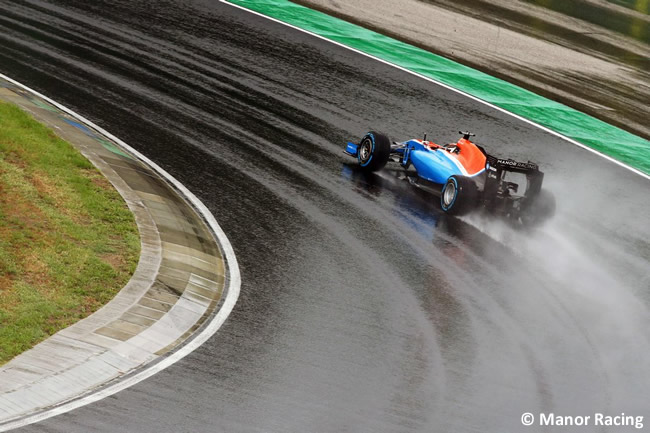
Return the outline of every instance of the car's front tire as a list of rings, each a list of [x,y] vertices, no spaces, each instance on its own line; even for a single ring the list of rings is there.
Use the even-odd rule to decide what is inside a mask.
[[[443,188],[440,199],[442,210],[449,214],[458,216],[463,215],[468,213],[476,207],[478,196],[478,190],[476,184],[473,179],[463,176],[453,175],[448,179]]]
[[[383,134],[371,131],[362,138],[357,149],[357,157],[360,167],[367,171],[377,171],[381,169],[385,166],[389,159],[391,147],[389,138]]]

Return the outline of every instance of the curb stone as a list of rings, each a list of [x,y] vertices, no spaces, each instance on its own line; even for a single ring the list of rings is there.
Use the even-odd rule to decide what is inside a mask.
[[[101,171],[120,193],[135,217],[141,239],[141,257],[132,278],[114,299],[92,315],[61,331],[0,367],[0,432],[18,420],[61,405],[98,390],[161,359],[180,347],[208,322],[225,320],[221,310],[227,315],[234,304],[239,288],[239,274],[232,248],[207,209],[185,189],[163,177],[144,157],[135,154],[99,129],[9,79],[0,78],[0,99],[14,103],[54,130],[62,138],[71,143]]]

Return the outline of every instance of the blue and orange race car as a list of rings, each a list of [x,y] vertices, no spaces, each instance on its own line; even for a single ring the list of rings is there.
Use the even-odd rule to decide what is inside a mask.
[[[368,171],[376,171],[381,169],[390,161],[398,163],[410,173],[415,170],[414,176],[409,176],[411,182],[440,195],[440,204],[443,211],[453,215],[464,215],[476,209],[484,209],[491,213],[498,214],[509,220],[528,226],[536,225],[550,218],[555,213],[555,199],[550,192],[541,188],[544,176],[535,163],[498,158],[490,155],[480,146],[470,141],[470,137],[475,135],[469,132],[458,132],[463,135],[457,142],[442,146],[426,139],[413,139],[402,142],[391,142],[386,135],[372,131],[363,136],[358,144],[348,142],[344,152],[348,155],[356,158],[361,169]]]

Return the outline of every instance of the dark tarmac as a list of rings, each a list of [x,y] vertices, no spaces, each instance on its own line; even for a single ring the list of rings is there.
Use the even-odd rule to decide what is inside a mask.
[[[303,5],[317,9],[422,48],[507,81],[564,104],[645,138],[650,138],[650,126],[647,120],[650,116],[650,14],[650,3],[646,0],[632,1],[602,0],[358,0],[351,3],[332,0],[293,0]]]
[[[207,205],[234,246],[242,276],[241,296],[229,319],[212,339],[178,363],[146,381],[106,399],[17,431],[60,432],[306,432],[345,431],[536,432],[541,428],[520,425],[523,412],[571,415],[624,414],[648,417],[650,296],[650,191],[647,180],[531,126],[440,87],[318,39],[214,1],[35,1],[0,2],[0,71],[75,110],[128,143],[171,173]],[[376,128],[399,140],[428,134],[436,142],[455,141],[458,129],[470,129],[491,153],[539,163],[559,204],[556,218],[537,232],[524,232],[475,217],[460,220],[443,215],[436,198],[414,189],[396,170],[363,176],[342,153],[344,142]]]

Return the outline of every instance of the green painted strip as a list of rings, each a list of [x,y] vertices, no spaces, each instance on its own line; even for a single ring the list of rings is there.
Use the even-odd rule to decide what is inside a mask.
[[[48,111],[55,112],[59,112],[55,108],[35,98],[30,98],[30,101],[37,106]]]
[[[135,159],[132,157],[124,152],[118,147],[114,144],[109,141],[99,137],[96,137],[96,140],[101,143],[104,148],[113,153],[121,156],[128,159],[133,160]]]
[[[496,106],[539,124],[626,164],[650,176],[650,142],[642,138],[566,106],[535,94],[512,84],[413,46],[286,0],[226,0],[230,3],[243,7],[345,45],[437,81],[474,96]]]

